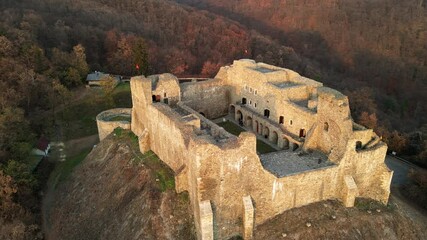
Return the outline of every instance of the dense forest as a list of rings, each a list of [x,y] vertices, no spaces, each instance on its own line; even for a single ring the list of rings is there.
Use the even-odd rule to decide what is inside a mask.
[[[40,177],[28,170],[28,155],[39,137],[51,134],[50,129],[56,124],[50,113],[72,99],[72,95],[82,85],[88,72],[97,70],[126,76],[167,72],[182,76],[214,76],[220,66],[231,63],[234,59],[247,58],[289,68],[340,90],[349,96],[354,120],[373,129],[389,144],[389,148],[423,166],[427,166],[427,96],[427,61],[427,18],[426,1],[406,1],[388,0],[370,1],[356,0],[303,1],[251,0],[230,1],[204,0],[143,0],[2,0],[0,4],[0,84],[2,91],[0,95],[0,211],[0,237],[16,235],[16,239],[40,238],[39,202]]]

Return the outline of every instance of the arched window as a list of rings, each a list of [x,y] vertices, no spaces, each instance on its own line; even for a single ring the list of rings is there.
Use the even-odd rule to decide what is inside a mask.
[[[281,116],[279,118],[279,124],[284,124],[284,118],[285,117]]]
[[[246,104],[246,98],[242,98],[242,104]]]
[[[268,118],[269,118],[270,114],[270,111],[267,109],[265,109],[264,112],[264,116]]]

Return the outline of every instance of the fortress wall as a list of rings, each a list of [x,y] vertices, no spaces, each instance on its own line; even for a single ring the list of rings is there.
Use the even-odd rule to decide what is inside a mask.
[[[131,109],[129,108],[119,108],[115,109],[112,109],[99,113],[96,118],[98,133],[100,141],[101,141],[111,133],[118,127],[120,127],[124,129],[130,129],[131,127],[130,119],[131,115]],[[124,115],[129,116],[129,121],[111,121],[110,119],[117,116],[122,116]]]
[[[150,120],[145,123],[145,127],[149,130],[149,139],[154,141],[150,141],[150,147],[158,156],[163,161],[173,170],[176,172],[182,165],[188,162],[188,159],[191,159],[191,153],[188,148],[189,140],[188,141],[189,136],[186,136],[185,132],[192,132],[192,126],[187,126],[186,130],[183,123],[178,120],[182,117],[176,113],[167,106],[160,103],[148,105],[146,111],[147,116]]]
[[[138,137],[142,136],[143,132],[145,128],[145,124],[148,120],[146,117],[145,110],[148,105],[152,103],[151,84],[151,80],[147,79],[142,76],[138,76],[136,77],[132,77],[130,83],[131,88],[132,104],[133,108],[132,109],[132,120],[131,129]]]
[[[196,111],[202,113],[209,119],[214,119],[226,115],[228,112],[228,107],[230,103],[230,87],[224,86],[222,82],[218,79],[213,79],[211,80],[194,83],[187,83],[181,84],[182,101],[186,103],[190,107]]]
[[[300,129],[305,129],[306,133],[308,133],[312,126],[316,123],[317,119],[316,113],[302,107],[292,102],[287,101],[282,104],[277,106],[281,106],[281,111],[279,114],[284,117],[284,121],[283,126],[290,132],[297,136],[299,136]],[[278,121],[278,117],[277,119],[276,121]]]
[[[256,136],[252,133],[244,132],[237,138],[233,137],[224,142],[214,142],[212,136],[204,135],[196,136],[193,125],[185,123],[180,115],[162,103],[151,104],[151,83],[143,79],[131,80],[133,105],[132,118],[132,129],[136,134],[148,128],[150,148],[177,173],[178,190],[188,190],[193,208],[196,225],[199,235],[203,226],[201,219],[200,206],[206,206],[210,203],[214,220],[213,227],[213,234],[216,239],[225,239],[236,234],[243,234],[242,229],[244,214],[243,197],[250,196],[255,208],[255,225],[258,225],[288,209],[331,198],[343,199],[349,193],[344,191],[350,186],[344,183],[344,179],[354,179],[355,188],[363,197],[369,197],[386,202],[389,195],[390,181],[392,174],[383,163],[386,149],[385,144],[380,143],[366,150],[355,151],[355,140],[353,133],[353,126],[349,111],[347,98],[336,91],[321,87],[319,91],[317,121],[311,135],[306,140],[311,149],[322,149],[337,166],[330,167],[279,178],[276,177],[264,169],[256,152]],[[183,98],[188,89],[189,96],[197,96],[206,89],[199,86],[206,86],[210,89],[218,87],[208,85],[220,83],[213,81],[207,81],[206,85],[188,85],[183,87]],[[243,90],[229,87],[231,99],[239,97],[235,93]],[[232,82],[234,72],[220,73],[230,77]],[[205,103],[210,106],[216,104],[215,100],[210,100]],[[328,130],[324,129],[324,122],[328,122]]]
[[[138,126],[132,125],[132,131],[142,132],[141,127],[148,130],[150,149],[166,164],[176,173],[175,179],[176,189],[180,191],[188,190],[190,198],[197,230],[200,235],[202,225],[200,215],[200,200],[198,192],[199,187],[197,168],[200,166],[198,157],[196,155],[196,146],[199,146],[190,138],[193,134],[193,126],[180,121],[181,116],[176,113],[165,104],[160,103],[146,105],[139,109],[134,107],[134,111],[138,112],[137,117],[144,120],[144,126]]]
[[[341,198],[341,190],[337,189],[339,179],[337,166],[280,178],[276,177],[264,169],[261,164],[258,156],[255,152],[256,144],[256,137],[250,133],[242,133],[239,137],[239,148],[221,149],[214,146],[206,146],[205,151],[200,151],[201,166],[199,171],[201,200],[211,200],[214,207],[215,226],[219,239],[232,235],[240,233],[242,225],[241,220],[243,216],[241,198],[250,195],[255,206],[255,225],[258,225],[288,209],[331,198]]]
[[[360,141],[362,146],[365,146],[368,142],[372,140],[372,138],[376,137],[376,135],[373,131],[372,129],[364,129],[366,130],[361,130],[353,131],[353,139],[354,137],[356,143],[356,141]]]
[[[348,151],[350,154],[350,165],[347,169],[351,169],[351,173],[355,181],[359,188],[359,192],[360,196],[377,200],[386,203],[389,196],[390,183],[392,175],[392,171],[389,170],[384,163],[385,155],[386,157],[387,148],[386,144],[383,143],[369,149],[359,150],[349,147]]]

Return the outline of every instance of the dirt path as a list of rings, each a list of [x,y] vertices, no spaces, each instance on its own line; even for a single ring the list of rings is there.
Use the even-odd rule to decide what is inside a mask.
[[[76,139],[68,140],[70,141],[65,142],[66,150],[67,155],[72,156],[74,156],[80,153],[84,150],[92,147],[98,143],[99,143],[99,141],[98,134],[93,134],[95,135],[92,135]]]

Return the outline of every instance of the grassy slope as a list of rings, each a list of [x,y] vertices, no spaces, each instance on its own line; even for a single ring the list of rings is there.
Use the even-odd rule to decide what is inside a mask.
[[[104,96],[101,89],[87,89],[91,92],[85,98],[78,102],[73,104],[72,105],[57,113],[57,116],[64,132],[64,136],[66,140],[84,137],[95,134],[97,133],[96,116],[102,111],[113,108],[128,108],[132,107],[130,88],[129,83],[122,83],[115,88],[112,95],[112,102]]]

